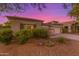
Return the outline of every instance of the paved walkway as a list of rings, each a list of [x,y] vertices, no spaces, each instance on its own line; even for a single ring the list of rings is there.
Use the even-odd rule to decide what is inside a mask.
[[[61,36],[65,38],[75,40],[79,41],[79,35],[71,34],[58,34],[53,37],[50,38],[60,37]]]

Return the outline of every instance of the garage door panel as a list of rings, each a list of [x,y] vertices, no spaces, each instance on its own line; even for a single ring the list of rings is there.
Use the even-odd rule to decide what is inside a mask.
[[[57,33],[61,33],[61,32],[60,28],[54,28],[56,34]]]

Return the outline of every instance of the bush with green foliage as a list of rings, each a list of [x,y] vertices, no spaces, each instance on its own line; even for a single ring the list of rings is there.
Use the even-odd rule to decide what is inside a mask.
[[[31,32],[33,32],[33,37],[36,38],[48,38],[48,31],[46,29],[38,28],[36,29],[35,29]]]
[[[32,35],[32,31],[30,30],[23,29],[21,30],[16,33],[16,37],[17,37],[21,45],[22,44],[23,44],[27,42],[30,37],[31,39]]]
[[[61,43],[65,43],[65,38],[63,37],[59,37],[58,39],[57,37],[57,42]]]
[[[11,29],[2,29],[4,30],[0,30],[0,42],[7,44],[8,44],[12,41],[13,35],[13,33]]]

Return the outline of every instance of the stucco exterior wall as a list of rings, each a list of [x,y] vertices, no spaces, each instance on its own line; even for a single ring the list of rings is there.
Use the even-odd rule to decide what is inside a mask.
[[[42,25],[41,28],[48,29],[49,29],[49,26]]]
[[[11,25],[11,29],[15,32],[20,30],[20,24],[18,23],[14,23],[16,24]]]
[[[43,22],[36,21],[32,21],[19,19],[9,19],[9,22],[10,20],[13,24],[12,23],[11,28],[14,32],[20,30],[20,24],[23,24],[28,25],[28,24],[32,25],[36,25],[36,28],[40,28],[42,23]]]
[[[66,25],[68,28],[68,32],[72,32],[71,28],[72,24],[63,24],[63,29]]]

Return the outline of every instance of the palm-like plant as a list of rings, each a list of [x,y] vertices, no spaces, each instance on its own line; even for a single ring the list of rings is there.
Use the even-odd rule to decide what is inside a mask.
[[[73,3],[75,4],[71,4],[72,8],[72,10],[67,14],[72,17],[76,17],[76,20],[79,21],[79,3]],[[65,5],[67,6],[66,3]]]

